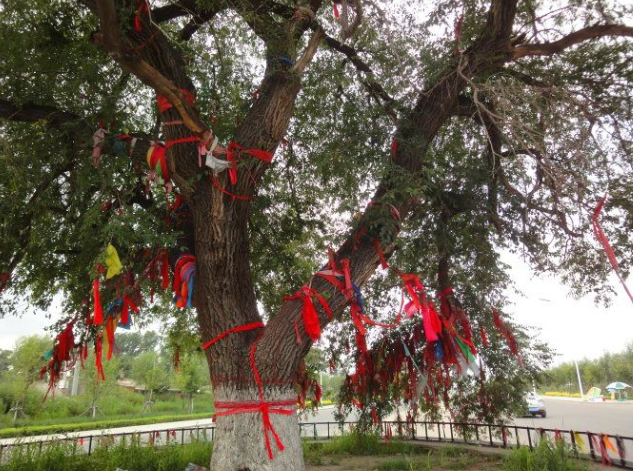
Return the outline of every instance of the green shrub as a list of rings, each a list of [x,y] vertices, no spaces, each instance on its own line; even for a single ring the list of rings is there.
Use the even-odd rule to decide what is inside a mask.
[[[593,468],[587,463],[582,462],[573,458],[573,452],[570,446],[561,441],[555,444],[544,438],[532,452],[527,447],[522,447],[511,451],[505,458],[503,464],[503,471],[587,471]]]

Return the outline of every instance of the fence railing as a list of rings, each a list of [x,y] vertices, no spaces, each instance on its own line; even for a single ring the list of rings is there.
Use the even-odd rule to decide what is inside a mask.
[[[416,441],[437,442],[444,442],[502,448],[512,448],[526,446],[532,450],[544,439],[564,441],[570,445],[578,457],[633,470],[633,462],[626,460],[627,456],[633,456],[633,437],[628,437],[584,431],[563,430],[513,425],[467,423],[432,421],[406,422],[402,421],[383,421],[377,429],[382,438],[399,437]],[[28,438],[9,444],[0,444],[0,464],[8,459],[10,453],[20,447],[26,447],[30,450],[40,452],[50,445],[67,444],[73,454],[83,453],[90,454],[98,447],[113,446],[124,441],[136,440],[140,444],[146,446],[159,446],[171,444],[183,444],[195,441],[213,441],[215,433],[215,425],[210,424],[192,427],[160,428],[149,431],[55,436],[46,440]],[[355,429],[357,422],[304,422],[298,424],[302,438],[317,440],[327,440]]]

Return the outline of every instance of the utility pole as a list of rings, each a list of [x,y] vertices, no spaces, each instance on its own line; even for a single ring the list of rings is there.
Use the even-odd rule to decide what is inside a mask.
[[[580,373],[578,364],[576,360],[574,358],[574,362],[576,370],[578,383],[580,392],[581,398],[582,399],[584,395],[583,391],[583,387]]]

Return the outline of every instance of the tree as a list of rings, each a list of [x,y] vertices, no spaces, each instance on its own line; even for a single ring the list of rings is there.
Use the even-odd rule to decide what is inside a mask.
[[[179,365],[174,377],[174,383],[183,393],[187,395],[188,401],[188,413],[192,415],[194,406],[194,395],[199,392],[202,387],[209,384],[210,380],[206,363],[201,355],[189,353],[181,357]]]
[[[0,374],[8,370],[10,366],[10,360],[11,352],[10,350],[6,350],[0,349]]]
[[[450,399],[451,377],[475,369],[476,341],[465,311],[476,328],[498,329],[497,348],[515,363],[523,359],[529,374],[532,339],[510,332],[508,320],[491,313],[491,307],[503,308],[509,280],[499,253],[504,250],[521,252],[538,272],[559,270],[576,293],[594,292],[601,300],[609,294],[606,259],[587,236],[594,206],[607,187],[612,195],[600,217],[616,247],[624,275],[631,265],[631,131],[632,27],[613,21],[631,22],[632,8],[609,1],[564,1],[561,9],[539,0],[444,0],[433,2],[345,1],[342,35],[326,1],[182,0],[176,3],[121,0],[4,1],[0,12],[2,47],[0,114],[5,120],[0,138],[2,231],[0,245],[4,313],[18,300],[14,293],[28,292],[33,303],[45,307],[58,290],[64,291],[71,327],[81,330],[76,343],[100,347],[103,327],[97,298],[122,303],[103,316],[109,334],[130,301],[143,306],[148,319],[171,270],[175,276],[177,306],[195,308],[198,333],[205,345],[218,414],[212,469],[304,469],[296,417],[291,413],[304,357],[329,322],[338,325],[326,334],[334,362],[350,357],[356,369],[347,382],[349,396],[367,413],[377,401],[358,400],[381,388],[381,401],[404,392],[411,405],[438,400],[433,390]],[[391,324],[388,289],[403,285],[410,318],[393,334],[363,336],[370,314]],[[120,252],[124,273],[105,279],[110,242]],[[60,338],[51,370],[56,371],[75,351]],[[399,389],[383,386],[371,372],[375,368],[398,379]],[[265,445],[274,429],[280,436],[274,453]],[[440,294],[438,312],[428,303],[432,292]],[[162,124],[165,145],[152,144]],[[289,412],[268,414],[262,402]],[[428,281],[428,291],[409,273]],[[247,402],[253,413],[237,413]],[[158,112],[149,101],[157,93]],[[353,324],[343,315],[349,305]]]
[[[121,374],[125,377],[130,377],[134,359],[141,354],[150,351],[155,351],[161,348],[161,340],[158,334],[154,330],[141,333],[134,332],[116,336],[116,345],[118,353],[118,358],[121,369]]]
[[[14,393],[13,401],[14,423],[22,412],[23,404],[26,398],[27,393],[30,387],[40,379],[40,371],[42,368],[44,354],[51,348],[51,340],[45,336],[33,335],[32,336],[22,337],[17,340],[15,347],[9,359],[11,369],[3,374],[3,380],[12,386]]]
[[[158,354],[153,351],[148,351],[135,358],[132,365],[132,378],[144,387],[147,394],[146,409],[151,409],[153,402],[153,393],[168,386],[167,371]]]
[[[102,378],[96,365],[92,353],[84,360],[84,365],[76,365],[77,368],[81,367],[83,370],[80,374],[81,387],[89,399],[89,404],[85,414],[94,420],[100,412],[99,402],[102,397],[112,394],[116,394],[119,387],[117,383],[118,373],[121,367],[118,358],[114,358],[103,365],[104,379]]]

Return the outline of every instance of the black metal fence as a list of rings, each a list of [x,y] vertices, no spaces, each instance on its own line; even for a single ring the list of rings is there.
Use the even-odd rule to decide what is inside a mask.
[[[592,460],[627,469],[633,469],[633,462],[626,459],[633,455],[633,437],[581,431],[551,429],[512,425],[441,422],[423,421],[425,422],[383,421],[377,429],[383,438],[397,437],[416,441],[441,442],[503,448],[514,448],[524,446],[534,449],[541,440],[547,439],[553,441],[562,440],[571,446],[578,457]],[[108,433],[88,435],[56,436],[45,440],[28,438],[9,444],[0,444],[0,463],[4,462],[17,447],[27,447],[31,451],[41,452],[47,445],[68,445],[73,454],[80,453],[90,454],[98,447],[112,446],[133,440],[144,446],[161,446],[171,444],[183,444],[195,441],[213,441],[215,433],[215,426],[210,424],[193,427],[163,428],[140,432]],[[353,431],[358,422],[304,422],[299,424],[302,439],[325,440]]]

